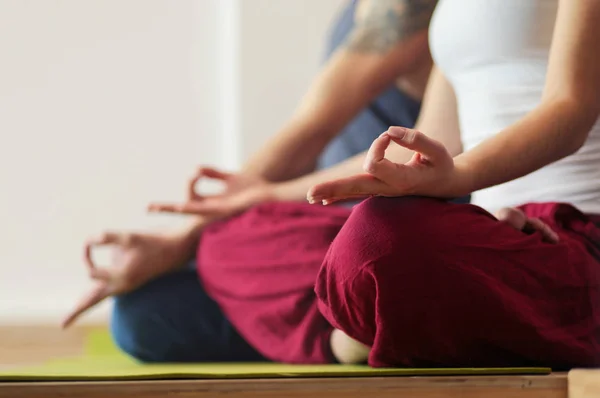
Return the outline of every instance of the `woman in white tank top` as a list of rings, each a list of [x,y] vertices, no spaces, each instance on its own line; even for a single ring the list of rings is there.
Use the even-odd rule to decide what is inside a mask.
[[[308,193],[309,201],[328,203],[366,195],[379,196],[359,204],[332,245],[315,286],[322,313],[338,329],[370,349],[369,363],[374,366],[523,366],[535,364],[563,368],[600,365],[600,97],[600,0],[441,0],[435,12],[430,29],[430,45],[436,67],[432,73],[416,131],[394,126],[374,141],[365,162],[365,174],[316,186]],[[458,205],[434,198],[458,197],[473,192],[473,205]]]
[[[394,196],[411,194],[438,197],[455,197],[474,192],[473,203],[493,212],[505,207],[534,202],[557,202],[570,203],[585,213],[600,214],[600,28],[597,1],[520,0],[444,0],[439,2],[430,27],[430,45],[437,68],[433,73],[417,129],[427,136],[403,129],[393,129],[373,145],[374,158],[366,166],[368,172],[384,183],[378,184],[354,179],[322,184],[312,189],[309,196],[330,203],[351,194]],[[396,170],[399,166],[379,161],[390,138],[406,148],[418,151],[426,158],[442,157],[440,166],[433,162],[426,167]],[[405,164],[413,153],[392,145],[386,157],[398,164]],[[443,143],[454,159],[453,166],[440,147],[426,137]]]

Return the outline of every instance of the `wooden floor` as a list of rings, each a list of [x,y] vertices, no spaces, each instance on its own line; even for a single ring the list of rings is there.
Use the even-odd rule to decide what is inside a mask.
[[[0,383],[0,397],[49,398],[81,397],[100,398],[153,397],[203,398],[208,397],[257,398],[279,397],[286,398],[372,398],[410,397],[415,398],[504,398],[508,397],[523,398],[567,398],[567,377],[564,373],[546,376],[458,377],[362,378],[290,379],[256,380],[212,380],[121,382],[45,383]]]
[[[368,378],[323,378],[244,380],[197,380],[116,382],[0,383],[0,398],[18,397],[29,398],[52,398],[83,397],[95,398],[168,397],[185,398],[189,397],[266,398],[383,398],[400,397],[423,398],[503,398],[507,397],[524,398],[600,398],[600,371],[574,371],[569,374],[554,374],[546,376],[489,376],[467,377],[390,377]],[[5,368],[18,365],[39,363],[51,358],[81,354],[86,328],[80,328],[64,333],[53,327],[38,328],[26,327],[0,327],[0,366]]]
[[[77,356],[82,354],[85,337],[91,327],[99,327],[99,325],[82,326],[63,331],[56,325],[39,325],[34,326],[28,325],[0,326],[0,369],[6,369],[17,366],[38,364],[54,358]]]

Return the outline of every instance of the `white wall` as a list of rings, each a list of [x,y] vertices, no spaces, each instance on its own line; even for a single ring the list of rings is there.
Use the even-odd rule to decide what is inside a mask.
[[[81,244],[85,237],[107,228],[144,228],[175,224],[179,219],[146,216],[144,209],[149,200],[180,200],[185,180],[197,163],[215,163],[226,167],[235,165],[282,124],[316,71],[322,52],[322,39],[330,19],[342,0],[87,0],[0,0],[0,322],[58,320],[88,285],[81,259]],[[95,312],[89,319],[105,318],[107,306]]]
[[[325,40],[333,18],[345,0],[241,0],[241,34],[240,57],[241,73],[240,84],[242,140],[242,155],[247,156],[254,151],[286,121],[295,108],[322,62],[324,51]]]

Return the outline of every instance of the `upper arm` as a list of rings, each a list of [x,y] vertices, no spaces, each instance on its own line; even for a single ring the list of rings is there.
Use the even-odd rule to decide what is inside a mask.
[[[431,74],[422,104],[421,112],[417,121],[415,128],[430,137],[443,143],[452,155],[455,156],[461,153],[462,149],[456,99],[454,91],[451,85],[443,74],[434,66]]]
[[[428,28],[437,0],[360,0],[355,16],[355,25],[346,43],[346,49],[352,52],[384,55],[398,48],[417,37],[426,37]]]
[[[296,113],[301,119],[310,120],[311,128],[306,130],[324,137],[329,137],[339,132],[341,128],[383,91],[393,85],[399,77],[406,73],[416,72],[420,67],[429,68],[430,56],[428,45],[428,33],[429,23],[437,0],[361,0],[355,17],[356,22],[346,41],[325,65],[313,83]],[[422,62],[424,57],[428,57],[428,63]]]
[[[373,90],[382,90],[391,84],[402,74],[412,72],[422,64],[423,57],[430,57],[428,45],[428,28],[437,0],[361,0],[355,15],[355,24],[347,39],[335,56],[340,63],[344,63],[352,66],[354,76],[366,84],[371,85]]]
[[[589,117],[592,123],[596,120],[600,111],[600,0],[560,0],[551,48],[543,100],[557,100],[570,103],[583,112],[582,117]]]

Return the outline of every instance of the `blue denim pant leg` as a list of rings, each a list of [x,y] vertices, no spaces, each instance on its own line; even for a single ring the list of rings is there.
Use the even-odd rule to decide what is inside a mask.
[[[217,304],[207,295],[198,279],[194,262],[183,270],[161,277],[132,292],[115,298],[111,324],[111,333],[116,344],[124,351],[138,360],[149,362],[265,361],[237,332],[221,311]]]

